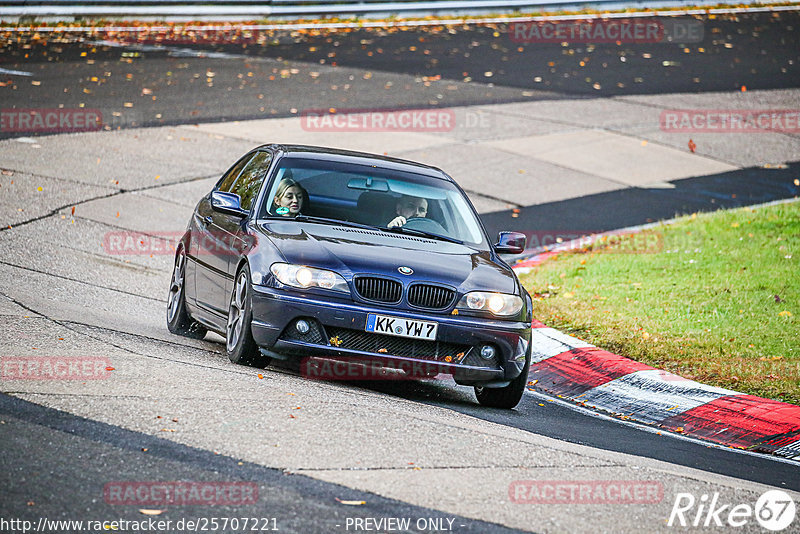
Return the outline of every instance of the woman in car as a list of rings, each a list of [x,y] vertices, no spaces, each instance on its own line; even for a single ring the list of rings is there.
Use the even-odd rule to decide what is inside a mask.
[[[288,217],[297,216],[308,203],[308,193],[300,184],[290,177],[282,179],[279,184],[273,201],[275,214]]]

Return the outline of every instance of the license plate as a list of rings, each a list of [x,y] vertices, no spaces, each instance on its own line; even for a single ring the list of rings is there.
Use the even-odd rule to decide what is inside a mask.
[[[435,341],[438,325],[436,322],[423,321],[373,314],[368,314],[366,327],[366,331],[396,336]]]

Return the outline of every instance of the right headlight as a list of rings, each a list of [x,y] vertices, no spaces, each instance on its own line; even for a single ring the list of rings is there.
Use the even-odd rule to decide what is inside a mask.
[[[487,311],[498,316],[512,316],[518,314],[522,308],[523,304],[523,300],[519,296],[509,294],[492,292],[474,291],[465,294],[459,302],[457,306],[458,309],[478,311]]]
[[[350,291],[346,281],[342,276],[335,272],[306,266],[283,263],[274,263],[270,269],[273,275],[282,283],[289,286],[304,289],[313,287],[349,293]]]

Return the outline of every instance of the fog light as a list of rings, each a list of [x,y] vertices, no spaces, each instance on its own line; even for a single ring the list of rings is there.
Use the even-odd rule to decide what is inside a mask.
[[[491,345],[486,345],[481,348],[480,353],[481,358],[486,360],[490,360],[494,359],[496,353],[496,349]]]
[[[298,320],[295,324],[295,328],[299,334],[305,334],[309,332],[310,328],[310,326],[308,322],[304,320]]]

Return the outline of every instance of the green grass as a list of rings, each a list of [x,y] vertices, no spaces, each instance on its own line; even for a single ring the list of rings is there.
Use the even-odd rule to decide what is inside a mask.
[[[605,349],[694,380],[800,405],[800,201],[755,209],[748,208],[682,217],[674,224],[567,253],[560,254],[520,278],[534,299],[534,317],[553,327],[558,328]]]

